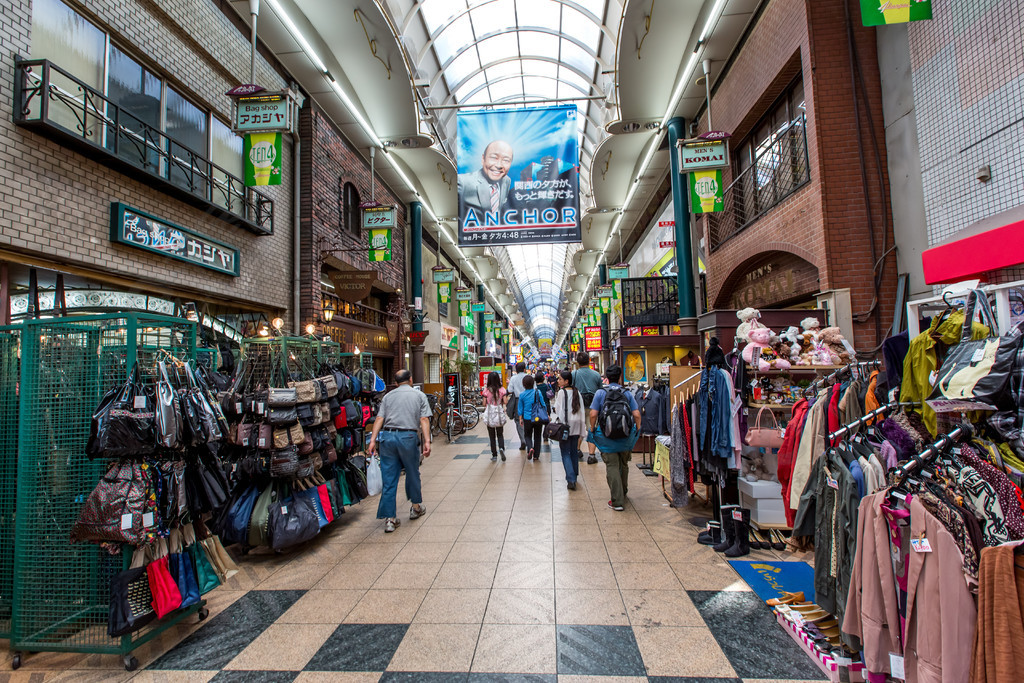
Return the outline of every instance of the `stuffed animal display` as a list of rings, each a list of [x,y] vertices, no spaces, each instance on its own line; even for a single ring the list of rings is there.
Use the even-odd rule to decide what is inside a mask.
[[[754,365],[754,354],[756,349],[760,351],[756,363],[757,369],[762,372],[772,369],[785,370],[790,369],[791,365],[788,359],[781,357],[770,345],[770,340],[773,334],[771,330],[754,321],[747,334],[748,341],[742,352],[743,360],[748,364]]]

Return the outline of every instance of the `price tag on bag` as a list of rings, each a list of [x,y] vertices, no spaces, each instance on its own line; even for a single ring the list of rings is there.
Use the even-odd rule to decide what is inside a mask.
[[[243,405],[241,401],[235,403],[235,410],[237,414],[241,415],[243,412]]]
[[[257,413],[261,415],[264,414],[264,403],[260,402],[256,404],[256,409]]]
[[[736,521],[743,521],[743,516],[741,510],[737,509],[736,509],[732,511],[732,518]]]
[[[133,524],[133,513],[126,513],[121,516],[121,530],[128,530],[132,528]]]
[[[144,395],[134,396],[133,407],[135,409],[144,409],[146,406],[146,398]]]
[[[979,348],[972,354],[971,361],[973,363],[981,362],[984,358],[985,352],[984,348]]]
[[[146,528],[153,527],[155,524],[155,514],[151,512],[143,514],[143,526]]]
[[[284,505],[280,507],[281,514],[287,514],[288,509],[287,506]]]

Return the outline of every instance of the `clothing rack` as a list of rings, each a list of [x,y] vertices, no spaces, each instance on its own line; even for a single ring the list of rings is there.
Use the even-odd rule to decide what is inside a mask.
[[[853,429],[867,423],[877,417],[884,415],[890,411],[894,410],[902,405],[917,405],[911,402],[903,403],[896,401],[891,402],[871,411],[860,418],[844,426],[828,435],[828,443],[834,443],[838,439]]]
[[[881,365],[881,360],[877,360],[855,362],[851,362],[844,367],[814,381],[805,391],[805,395],[810,395],[817,391],[819,388],[823,388],[828,385],[831,381],[837,379],[845,373],[850,372],[853,367],[863,368],[870,367],[877,367]]]
[[[943,435],[919,454],[914,455],[909,461],[896,468],[900,481],[904,479],[925,463],[936,456],[943,450],[955,442],[972,436],[975,428],[969,423],[962,423],[948,433]]]

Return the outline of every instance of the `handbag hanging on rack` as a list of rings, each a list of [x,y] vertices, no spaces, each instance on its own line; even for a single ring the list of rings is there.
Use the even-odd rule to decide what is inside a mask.
[[[91,459],[103,457],[112,459],[152,453],[155,449],[156,439],[154,408],[154,396],[139,380],[138,363],[134,363],[125,383],[121,387],[113,389],[106,394],[92,417],[90,433],[86,448],[86,454]]]
[[[121,462],[113,465],[101,479],[85,502],[71,531],[71,542],[88,541],[99,543],[105,542],[124,543],[137,546],[145,543],[147,537],[144,514],[150,510],[148,506],[151,483],[149,464],[134,462]]]
[[[108,635],[113,638],[127,635],[144,627],[157,617],[152,605],[153,600],[146,568],[147,546],[141,546],[135,549],[129,569],[119,572],[112,577],[110,585],[110,604],[108,618]]]
[[[165,448],[174,449],[183,447],[182,437],[183,431],[181,409],[175,390],[168,377],[164,361],[158,361],[159,375],[157,386],[155,409],[157,444]]]

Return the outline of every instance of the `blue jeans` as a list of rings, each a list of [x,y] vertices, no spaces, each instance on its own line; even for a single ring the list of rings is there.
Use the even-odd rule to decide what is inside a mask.
[[[567,483],[576,483],[579,471],[579,436],[570,436],[559,442],[559,447],[564,468]]]
[[[391,432],[382,430],[378,435],[378,450],[380,457],[383,488],[377,512],[377,519],[397,518],[396,503],[398,483],[402,468],[406,469],[405,490],[407,499],[414,504],[422,503],[421,485],[419,467],[420,450],[418,434],[413,432]]]

